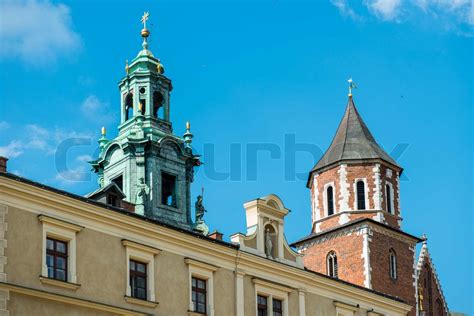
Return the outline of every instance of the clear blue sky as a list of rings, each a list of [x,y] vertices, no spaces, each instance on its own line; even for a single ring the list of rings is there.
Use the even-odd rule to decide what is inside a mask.
[[[243,202],[275,192],[292,211],[286,221],[287,240],[294,241],[310,232],[310,204],[304,176],[293,180],[285,178],[285,170],[291,173],[290,157],[285,157],[285,135],[294,135],[297,143],[313,144],[325,151],[343,114],[347,96],[347,79],[352,76],[359,86],[354,97],[358,109],[379,143],[389,152],[398,144],[409,144],[397,160],[405,169],[405,178],[401,185],[401,200],[404,230],[415,235],[427,234],[431,253],[451,309],[472,313],[473,185],[473,111],[473,12],[469,1],[367,0],[362,2],[338,0],[294,2],[274,0],[253,2],[183,1],[179,2],[157,1],[104,2],[86,1],[44,2],[0,1],[0,96],[0,153],[10,155],[9,170],[29,178],[76,193],[83,194],[96,188],[96,179],[89,176],[86,162],[96,151],[96,143],[101,125],[108,127],[108,137],[116,136],[119,106],[118,82],[124,74],[124,62],[135,57],[140,47],[140,17],[146,9],[151,15],[151,50],[162,62],[174,85],[171,113],[175,132],[182,135],[186,120],[191,121],[195,139],[193,144],[208,169],[198,169],[193,190],[195,196],[204,185],[208,224],[228,235],[245,229]],[[306,153],[296,153],[295,171],[304,175],[312,166],[315,158]],[[280,148],[273,159],[268,152],[259,152],[256,161],[248,157],[248,146],[255,143]],[[71,137],[81,140],[63,156],[55,157],[58,146]],[[232,165],[232,180],[225,174],[220,181],[208,171],[211,167],[220,172],[229,172]],[[214,144],[215,156],[204,151],[205,144]],[[243,152],[231,151],[231,144]]]

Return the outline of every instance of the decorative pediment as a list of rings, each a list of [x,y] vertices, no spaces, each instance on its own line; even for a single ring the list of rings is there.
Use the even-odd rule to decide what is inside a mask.
[[[272,194],[250,201],[244,204],[246,210],[247,224],[247,234],[238,233],[231,236],[231,241],[239,244],[241,250],[250,252],[269,259],[282,262],[294,266],[303,267],[302,260],[302,256],[293,250],[288,244],[284,235],[284,218],[289,212],[279,197]]]

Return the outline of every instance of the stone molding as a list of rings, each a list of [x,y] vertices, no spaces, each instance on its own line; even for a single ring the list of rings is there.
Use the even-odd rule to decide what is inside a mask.
[[[6,250],[7,246],[6,232],[8,227],[6,219],[8,211],[8,206],[6,205],[0,204],[0,282],[7,282],[7,274],[5,270],[7,262]],[[0,316],[9,316],[8,306],[9,294],[9,289],[0,289]]]

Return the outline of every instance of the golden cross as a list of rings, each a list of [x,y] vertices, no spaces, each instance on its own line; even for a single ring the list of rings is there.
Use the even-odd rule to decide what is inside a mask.
[[[149,16],[149,12],[144,12],[143,17],[142,15],[141,21],[143,24],[143,28],[146,29],[146,21],[148,20]]]

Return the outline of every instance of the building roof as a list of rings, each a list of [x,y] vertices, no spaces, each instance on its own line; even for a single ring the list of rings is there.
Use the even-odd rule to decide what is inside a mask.
[[[186,229],[166,223],[157,219],[153,219],[131,212],[125,208],[117,207],[97,201],[93,199],[75,194],[36,182],[29,179],[6,172],[0,172],[0,177],[4,177],[15,181],[40,188],[54,193],[84,202],[89,204],[107,209],[124,215],[129,216],[164,227],[178,231],[204,240],[210,242],[236,249],[239,249],[238,245],[224,241],[214,239],[191,230]]]
[[[353,160],[362,161],[382,160],[398,168],[402,169],[379,145],[374,138],[358,112],[355,106],[352,96],[350,95],[345,112],[330,146],[322,157],[312,169],[311,173],[333,165],[341,161]]]
[[[104,187],[100,187],[100,188],[92,192],[85,195],[86,198],[93,199],[99,195],[102,194],[106,194],[109,192],[113,192],[117,194],[122,198],[125,198],[126,196],[123,192],[118,186],[115,182],[111,182],[111,183]]]

